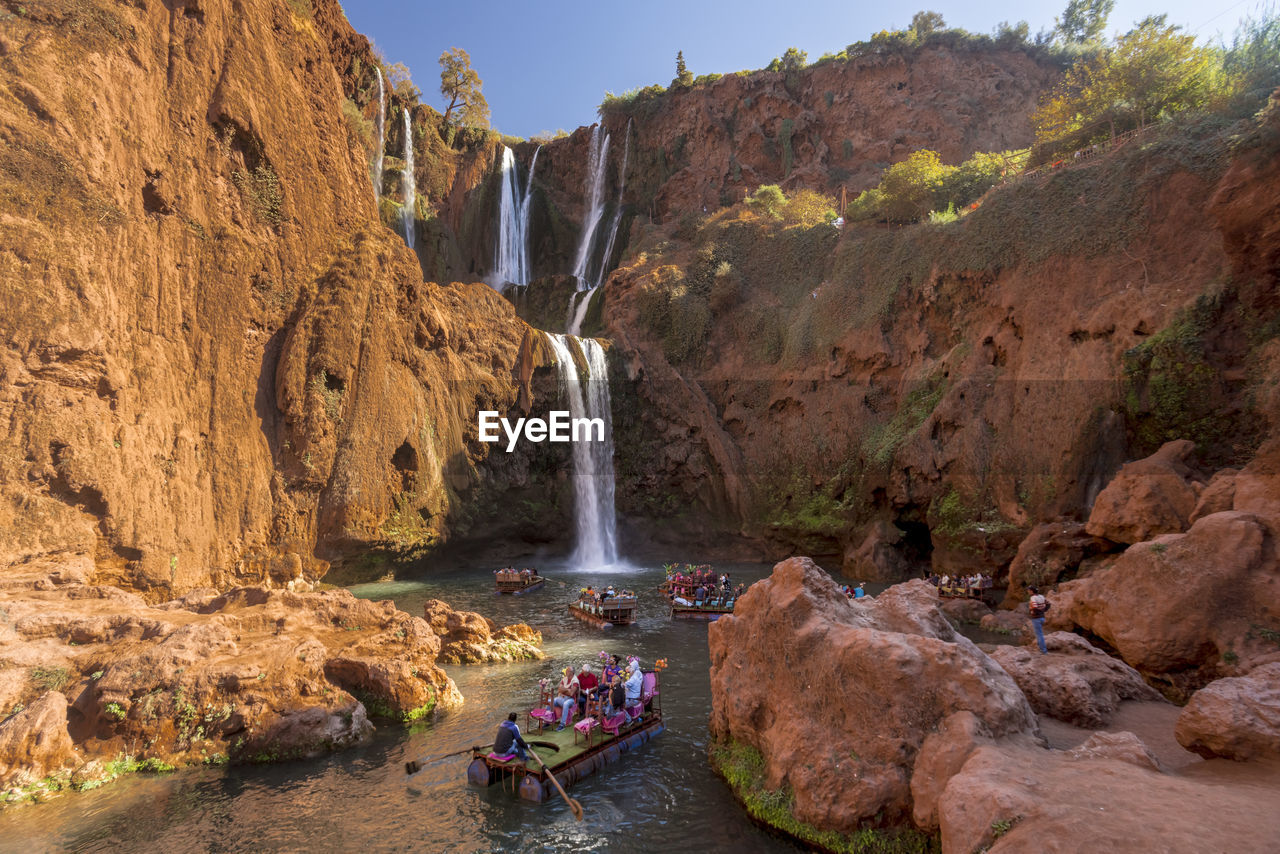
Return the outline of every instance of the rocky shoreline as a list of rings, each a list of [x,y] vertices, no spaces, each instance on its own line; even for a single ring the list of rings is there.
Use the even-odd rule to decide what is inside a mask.
[[[1214,680],[1178,712],[1130,666],[1068,631],[1050,633],[1045,656],[1031,646],[978,646],[959,634],[944,615],[934,588],[922,581],[906,582],[866,600],[847,599],[829,575],[806,558],[792,558],[745,593],[735,614],[711,625],[713,762],[754,818],[824,850],[855,850],[874,836],[890,850],[928,850],[932,836],[945,854],[983,850],[1125,851],[1180,850],[1199,839],[1207,850],[1270,851],[1280,839],[1280,817],[1269,806],[1280,793],[1280,664],[1246,662],[1247,675]],[[1165,710],[1143,734],[1160,746],[1153,750],[1138,734],[1109,727],[1121,706]],[[1046,738],[1041,722],[1053,722],[1055,739]]]
[[[228,591],[198,590],[168,602],[149,605],[137,594],[91,582],[92,564],[87,557],[7,568],[3,574],[4,602],[0,618],[0,785],[5,803],[26,802],[66,789],[90,789],[130,771],[165,771],[181,766],[266,762],[316,756],[366,741],[378,724],[412,721],[464,700],[439,664],[541,659],[539,633],[522,624],[500,628],[477,613],[456,612],[436,600],[426,606],[426,619],[398,611],[391,602],[364,601],[341,589],[309,592],[246,586]]]

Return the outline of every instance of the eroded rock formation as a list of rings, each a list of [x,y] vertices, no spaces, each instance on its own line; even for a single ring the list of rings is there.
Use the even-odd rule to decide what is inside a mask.
[[[711,624],[712,736],[719,741],[746,743],[764,755],[766,784],[770,789],[789,788],[795,793],[795,817],[820,827],[851,830],[866,822],[897,823],[912,816],[913,767],[926,735],[955,712],[972,713],[975,728],[996,737],[1036,731],[1035,715],[1011,677],[953,628],[937,609],[937,592],[921,580],[894,587],[871,600],[849,600],[824,571],[804,557],[779,563],[770,578],[752,585],[739,601],[734,614]]]
[[[396,610],[391,603],[359,600],[343,589],[308,594],[246,586],[221,594],[209,589],[151,607],[135,594],[88,583],[92,570],[87,564],[78,572],[43,573],[34,568],[25,578],[8,577],[4,589],[5,628],[0,636],[0,658],[9,664],[0,683],[0,708],[19,711],[0,724],[0,786],[31,784],[49,775],[64,775],[96,761],[100,765],[80,775],[88,779],[104,773],[101,764],[125,756],[173,765],[266,760],[315,755],[362,741],[374,730],[369,719],[413,720],[463,699],[438,662],[460,658],[456,653],[441,653],[460,642],[451,636],[443,643],[426,620]],[[539,658],[538,635],[523,625],[492,630],[492,660]]]

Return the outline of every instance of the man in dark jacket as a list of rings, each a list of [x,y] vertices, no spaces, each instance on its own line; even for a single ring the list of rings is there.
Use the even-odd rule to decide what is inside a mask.
[[[528,746],[521,736],[517,722],[517,713],[511,712],[508,716],[507,720],[502,722],[494,739],[493,752],[496,756],[504,756],[514,752],[522,762],[528,759],[527,751]]]

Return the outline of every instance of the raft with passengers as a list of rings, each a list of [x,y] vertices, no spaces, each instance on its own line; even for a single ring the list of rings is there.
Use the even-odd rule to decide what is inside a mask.
[[[634,656],[623,665],[618,656],[601,653],[603,672],[598,679],[591,664],[585,663],[577,674],[566,666],[558,683],[541,679],[539,703],[524,715],[529,738],[520,733],[519,716],[514,711],[500,725],[492,749],[472,748],[472,759],[466,771],[470,784],[487,787],[499,783],[517,793],[523,799],[539,803],[560,793],[581,818],[581,806],[564,794],[564,788],[603,769],[664,731],[658,673],[667,666],[665,659],[659,659],[652,670],[645,670]]]
[[[629,625],[635,622],[637,599],[634,592],[627,590],[619,590],[610,585],[602,590],[597,590],[593,587],[585,587],[580,590],[578,599],[568,605],[569,611],[573,616],[602,628],[619,625]]]
[[[671,617],[675,619],[689,619],[713,621],[726,614],[732,614],[737,600],[744,590],[744,584],[733,585],[728,573],[718,574],[708,565],[688,565],[669,564],[664,567],[668,577],[660,587],[671,604]]]
[[[539,588],[545,583],[546,579],[538,574],[536,570],[525,568],[517,570],[511,566],[494,571],[495,581],[495,592],[502,594],[520,595]]]

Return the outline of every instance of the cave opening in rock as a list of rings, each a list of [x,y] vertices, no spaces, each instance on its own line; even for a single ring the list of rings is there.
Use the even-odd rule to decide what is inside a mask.
[[[922,520],[923,512],[919,507],[911,506],[894,520],[894,525],[903,533],[895,547],[908,566],[911,575],[921,574],[926,575],[930,572],[933,545],[928,525]]]
[[[402,484],[402,489],[406,491],[413,491],[414,479],[419,469],[419,459],[418,452],[407,439],[397,448],[392,457],[391,461],[396,470],[400,473]]]

